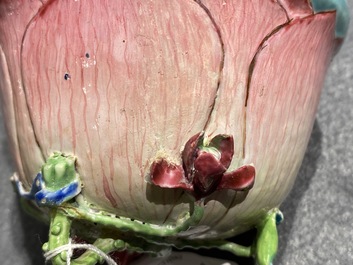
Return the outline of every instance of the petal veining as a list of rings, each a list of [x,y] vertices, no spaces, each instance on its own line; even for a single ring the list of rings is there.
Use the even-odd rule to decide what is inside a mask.
[[[145,219],[160,219],[146,206],[145,191],[146,187],[145,178],[154,159],[160,154],[169,161],[178,162],[183,144],[193,135],[202,130],[211,110],[217,89],[220,66],[223,54],[216,29],[207,14],[193,1],[122,1],[100,1],[99,6],[93,1],[72,1],[64,0],[51,2],[49,7],[35,19],[28,29],[23,50],[23,69],[27,96],[34,125],[40,144],[48,156],[52,151],[71,152],[78,157],[78,169],[86,187],[83,191],[87,198],[99,205],[123,215],[127,212],[135,218],[143,215]],[[112,208],[112,204],[105,194],[110,194],[117,201],[118,209]],[[102,175],[106,176],[106,185],[103,186]],[[120,201],[118,196],[131,199]]]

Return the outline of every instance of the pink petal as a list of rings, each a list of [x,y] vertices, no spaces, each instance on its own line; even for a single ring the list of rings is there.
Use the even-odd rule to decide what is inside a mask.
[[[17,169],[16,169],[20,176],[22,182],[29,188],[37,174],[40,167],[44,163],[40,148],[38,147],[29,116],[26,100],[24,94],[20,65],[20,59],[22,39],[25,33],[27,25],[42,6],[42,2],[38,0],[31,1],[25,0],[2,0],[0,3],[0,58],[1,62],[0,67],[0,104],[3,112],[10,143],[15,160]],[[26,159],[30,157],[30,160]]]
[[[333,53],[335,42],[335,13],[328,13],[312,16],[299,20],[295,20],[268,39],[257,58],[253,73],[248,101],[246,140],[244,165],[253,163],[256,170],[256,180],[254,185],[243,202],[228,211],[227,215],[220,220],[215,220],[214,224],[217,231],[226,231],[231,228],[230,222],[243,223],[243,228],[239,227],[237,231],[243,231],[249,227],[248,222],[254,222],[260,216],[264,208],[270,209],[281,204],[292,186],[302,161],[315,118],[315,114],[325,74]],[[214,203],[208,207],[221,207],[221,205]],[[213,216],[218,212],[212,212]]]
[[[262,41],[273,31],[279,26],[287,22],[287,18],[286,13],[277,1],[265,0],[243,1],[203,0],[201,1],[209,11],[219,29],[224,46],[224,65],[220,84],[218,94],[213,111],[205,131],[206,135],[211,135],[224,134],[231,135],[235,138],[234,155],[231,167],[235,168],[239,166],[240,160],[243,154],[244,134],[245,101],[247,92],[247,84],[252,61]]]
[[[243,202],[228,210],[222,211],[223,204],[213,201],[208,204],[211,209],[220,209],[205,213],[205,222],[214,225],[214,229],[219,232],[232,228],[231,224],[236,223],[240,224],[237,229],[222,235],[225,237],[249,229],[249,223],[254,222],[261,215],[264,208],[269,209],[276,207],[283,201],[293,184],[305,152],[315,118],[315,114],[325,74],[332,56],[335,45],[335,13],[330,13],[314,15],[304,19],[293,21],[273,35],[265,42],[256,59],[250,87],[246,124],[246,135],[245,158],[243,164],[253,164],[256,169],[256,182]],[[238,195],[234,197],[228,197],[229,201],[242,195]],[[213,216],[222,216],[221,221]]]
[[[250,165],[246,165],[239,168],[234,171],[230,172],[224,174],[217,188],[218,190],[225,189],[230,189],[234,190],[239,191],[247,190],[252,188],[254,184],[255,178],[255,168]]]
[[[181,166],[176,165],[169,163],[165,160],[160,160],[152,164],[150,172],[151,172],[151,176],[150,176],[152,183],[158,186],[165,188],[182,188],[188,190],[192,190],[192,185],[188,183],[188,182],[184,175],[184,172]]]
[[[279,0],[278,2],[282,5],[285,10],[287,14],[288,18],[292,19],[295,18],[299,18],[307,16],[313,14],[313,11],[309,3],[309,0]]]
[[[246,122],[247,126],[246,135],[245,157],[246,161],[254,163],[257,170],[257,184],[265,187],[273,185],[275,189],[281,189],[280,193],[273,192],[278,195],[272,197],[272,201],[278,202],[285,190],[289,189],[298,170],[310,136],[325,74],[330,61],[335,43],[334,28],[335,13],[317,15],[294,21],[274,35],[264,44],[264,48],[258,54],[251,81]]]
[[[46,156],[55,150],[76,154],[78,163],[78,169],[83,179],[87,199],[108,210],[124,215],[128,214],[138,219],[141,215],[150,220],[159,220],[159,216],[169,213],[170,206],[161,205],[155,213],[148,210],[153,203],[146,200],[145,195],[146,184],[144,180],[149,173],[150,164],[161,151],[169,161],[180,161],[180,150],[190,137],[203,130],[216,95],[222,58],[222,50],[218,35],[210,17],[196,2],[191,0],[181,1],[177,0],[131,1],[122,0],[110,1],[76,1],[49,1],[49,7],[37,16],[29,26],[23,46],[23,71],[29,108],[39,143]]]

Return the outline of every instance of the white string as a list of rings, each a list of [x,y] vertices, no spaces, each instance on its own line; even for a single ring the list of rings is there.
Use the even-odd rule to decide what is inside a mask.
[[[64,251],[67,251],[67,257],[66,264],[69,265],[71,264],[71,260],[72,254],[74,249],[84,249],[92,251],[96,253],[106,261],[108,265],[118,265],[114,260],[101,250],[93,245],[89,244],[72,244],[70,239],[69,243],[52,250],[45,253],[44,254],[45,261],[47,262]]]
[[[70,237],[69,240],[68,246],[69,248],[67,252],[66,265],[70,265],[71,258],[73,253],[72,248],[72,243],[71,245],[72,241]]]

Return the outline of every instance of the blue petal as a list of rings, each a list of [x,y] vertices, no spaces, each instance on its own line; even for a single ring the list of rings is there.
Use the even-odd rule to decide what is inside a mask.
[[[317,13],[327,11],[331,11],[336,10],[336,24],[335,33],[336,37],[343,38],[346,36],[348,29],[350,18],[349,9],[346,0],[311,0],[313,9],[315,13]]]
[[[74,182],[56,191],[41,190],[35,194],[35,198],[38,205],[41,206],[57,206],[73,198],[80,193],[81,189],[80,184],[79,182]]]
[[[22,183],[22,182],[17,179],[17,178],[13,180],[17,188],[17,190],[20,196],[26,199],[30,200],[34,200],[35,198],[35,194],[42,189],[42,176],[39,172],[33,182],[31,189],[29,192],[24,190]]]

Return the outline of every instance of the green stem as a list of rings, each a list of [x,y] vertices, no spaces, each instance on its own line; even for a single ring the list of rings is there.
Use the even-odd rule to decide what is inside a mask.
[[[71,224],[71,220],[66,216],[64,212],[54,209],[51,213],[51,218],[49,238],[49,242],[43,245],[43,250],[47,252],[48,251],[52,251],[60,247],[68,244],[70,235]],[[71,261],[71,265],[93,265],[99,262],[103,262],[103,261],[99,254],[93,251],[89,250],[77,258]],[[107,254],[119,248],[119,245],[116,245],[116,241],[112,239],[97,239],[93,245],[102,251]],[[51,259],[53,265],[66,265],[67,255],[67,251],[63,251]]]
[[[71,261],[71,265],[94,265],[99,262],[99,263],[103,263],[102,257],[99,256],[99,254],[93,251],[88,250],[79,257]],[[106,254],[107,254],[113,251],[117,250],[117,248],[115,244],[115,240],[111,239],[97,239],[93,245],[102,251]]]
[[[229,252],[237,256],[246,257],[251,257],[252,253],[251,252],[251,247],[247,247],[234,243],[223,240],[214,240],[216,241],[208,240],[179,240],[173,243],[174,246],[179,249],[187,248],[198,249],[210,249],[214,248],[225,251]]]
[[[43,250],[47,251],[54,250],[60,247],[69,243],[70,232],[71,226],[71,221],[65,214],[61,212],[54,208],[51,213],[51,219],[49,237],[48,243],[43,245]],[[53,258],[52,261],[53,265],[62,265],[66,264],[66,252],[62,252]]]
[[[60,211],[64,212],[69,218],[76,219],[83,219],[90,222],[100,224],[104,226],[108,226],[113,227],[121,231],[131,231],[140,236],[145,238],[152,237],[163,237],[174,236],[178,233],[186,230],[193,226],[197,225],[200,221],[203,216],[204,211],[202,207],[195,205],[194,210],[192,214],[187,214],[180,223],[175,226],[166,226],[162,227],[158,225],[149,224],[131,220],[126,218],[114,217],[110,215],[106,215],[101,212],[93,212],[82,209],[78,207],[74,207],[66,205],[63,207],[59,207]]]
[[[43,248],[46,251],[54,250],[69,243],[71,223],[71,219],[81,219],[102,225],[104,227],[114,228],[120,231],[126,231],[133,232],[137,238],[127,238],[127,241],[110,239],[97,239],[93,245],[107,254],[113,251],[120,251],[127,250],[139,253],[145,253],[154,254],[173,247],[180,249],[188,248],[199,249],[209,249],[214,248],[229,252],[237,256],[248,257],[254,256],[259,265],[270,265],[275,255],[277,249],[278,239],[276,224],[276,217],[280,213],[277,208],[270,212],[257,226],[257,238],[252,246],[243,246],[223,240],[193,240],[178,238],[178,233],[185,231],[199,223],[203,215],[203,208],[197,205],[194,206],[192,214],[188,214],[183,218],[174,226],[166,226],[162,227],[157,225],[141,223],[141,222],[109,215],[104,212],[94,212],[67,204],[52,211],[50,228],[49,241]],[[71,264],[76,265],[93,265],[99,262],[103,262],[99,254],[91,250],[87,250],[86,252],[76,259],[72,260]],[[53,265],[66,265],[66,251],[63,251],[52,259]]]

